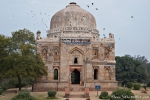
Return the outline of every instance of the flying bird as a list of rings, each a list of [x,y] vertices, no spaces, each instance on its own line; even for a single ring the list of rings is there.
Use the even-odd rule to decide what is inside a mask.
[[[98,8],[95,9],[98,10]]]
[[[130,17],[133,18],[133,16]]]
[[[89,5],[86,6],[89,8]]]
[[[105,28],[102,29],[105,30]]]
[[[91,4],[94,5],[94,3]]]

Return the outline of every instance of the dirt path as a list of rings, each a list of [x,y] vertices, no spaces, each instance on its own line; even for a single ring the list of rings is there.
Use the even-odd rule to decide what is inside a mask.
[[[141,93],[141,90],[131,90],[134,94],[136,96],[136,100],[150,100],[150,88],[148,88],[147,94],[143,93]],[[11,100],[11,98],[12,98],[17,94],[16,90],[17,91],[19,90],[15,88],[13,89],[9,89],[3,93],[4,94],[0,96],[0,100]],[[31,95],[37,98],[46,98],[47,96],[47,92],[30,92]],[[97,95],[97,91],[90,91],[89,96],[90,94],[90,100],[100,100],[99,97],[99,96],[101,93],[101,91],[98,91],[98,97]],[[64,100],[67,98],[64,98],[65,93],[63,92],[58,91],[56,97],[60,99],[56,99],[59,100]],[[86,98],[79,98],[75,97],[73,98],[69,98],[69,100],[86,100]],[[76,95],[78,94],[80,95],[85,93],[83,92],[71,92],[71,95],[76,94]],[[113,92],[112,91],[108,91],[109,95]],[[31,90],[30,88],[27,89]],[[25,87],[24,89],[26,89]]]

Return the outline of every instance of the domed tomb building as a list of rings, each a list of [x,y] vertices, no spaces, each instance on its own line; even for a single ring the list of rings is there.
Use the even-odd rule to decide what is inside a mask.
[[[117,85],[117,82],[115,76],[115,63],[116,65],[115,56],[115,44],[114,35],[110,33],[109,32],[109,37],[99,38],[100,36],[99,32],[96,28],[96,21],[93,15],[87,11],[83,9],[78,5],[76,3],[72,2],[65,8],[59,11],[55,14],[52,16],[50,24],[50,28],[47,32],[47,38],[41,38],[40,33],[41,35],[41,31],[37,31],[37,36],[36,40],[37,46],[37,51],[41,56],[45,65],[46,70],[47,68],[48,75],[46,76],[41,77],[37,77],[33,88],[34,91],[46,91],[51,89],[60,90],[64,90],[66,86],[67,87],[68,87],[72,90],[76,89],[81,90],[85,89],[83,88],[88,86],[90,90],[95,90],[95,85],[99,85],[101,86],[101,90],[111,90],[116,89]]]

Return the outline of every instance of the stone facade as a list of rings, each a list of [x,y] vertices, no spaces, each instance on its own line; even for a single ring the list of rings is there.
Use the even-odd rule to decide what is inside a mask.
[[[41,32],[37,30],[37,42],[36,40],[37,46],[37,51],[41,56],[45,65],[46,70],[47,68],[48,75],[46,76],[41,77],[37,77],[33,88],[34,91],[46,91],[50,89],[61,90],[65,91],[65,87],[68,87],[73,90],[73,89],[84,90],[83,87],[87,87],[91,90],[95,90],[95,85],[100,85],[102,90],[111,90],[116,89],[117,85],[117,82],[115,78],[115,44],[114,35],[111,33],[109,33],[109,37],[99,38],[100,36],[99,32],[96,28],[96,22],[94,16],[81,8],[76,3],[72,2],[65,8],[59,11],[52,17],[50,25],[50,29],[47,32],[47,38],[41,38],[40,36]],[[74,77],[73,75],[72,73],[74,73]]]

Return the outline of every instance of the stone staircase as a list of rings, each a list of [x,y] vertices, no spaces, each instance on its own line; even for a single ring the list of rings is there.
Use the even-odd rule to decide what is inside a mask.
[[[85,98],[85,95],[83,94],[70,94],[69,98]]]
[[[70,87],[70,91],[78,92],[82,92],[83,91],[84,93],[84,88],[86,87],[78,85],[73,85],[71,86]]]
[[[76,85],[71,85],[70,87],[66,88],[65,89],[65,97],[68,98],[89,98],[89,88],[85,88],[84,86]],[[91,100],[89,99],[88,99],[86,100]]]

